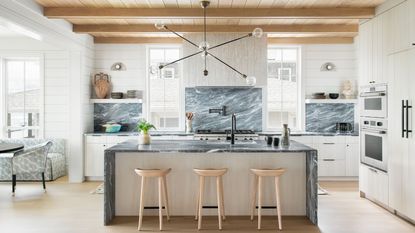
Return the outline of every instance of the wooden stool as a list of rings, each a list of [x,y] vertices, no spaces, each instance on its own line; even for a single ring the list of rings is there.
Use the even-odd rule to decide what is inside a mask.
[[[285,169],[279,168],[281,169],[251,169],[251,170],[254,174],[254,185],[252,193],[251,206],[251,221],[252,221],[254,217],[255,207],[255,202],[257,191],[258,193],[258,229],[261,229],[261,223],[262,193],[261,188],[262,190],[262,178],[265,177],[274,177],[275,179],[276,202],[277,213],[279,230],[282,230],[281,215],[280,197],[279,192],[279,177],[285,173]]]
[[[203,198],[205,177],[216,177],[217,195],[218,215],[219,229],[222,230],[222,217],[224,221],[226,218],[224,212],[223,184],[222,176],[227,172],[227,168],[219,169],[199,169],[195,168],[194,171],[199,177],[199,194],[197,200],[197,209],[195,219],[198,220],[198,230],[201,230],[202,218]]]
[[[167,169],[142,169],[138,168],[134,170],[141,178],[141,185],[140,204],[139,215],[138,230],[141,230],[144,205],[143,201],[144,199],[144,192],[145,182],[147,177],[158,177],[159,209],[159,227],[162,231],[163,222],[162,224],[163,219],[162,210],[163,206],[163,202],[164,202],[167,218],[167,220],[170,220],[168,204],[168,196],[167,191],[166,176],[171,170],[171,168]]]

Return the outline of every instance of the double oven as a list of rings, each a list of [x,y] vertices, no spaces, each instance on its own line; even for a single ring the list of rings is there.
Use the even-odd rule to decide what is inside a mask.
[[[360,124],[361,128],[360,133],[361,139],[361,162],[367,165],[378,169],[387,172],[388,168],[387,141],[388,126],[387,121],[387,99],[388,97],[386,84],[377,84],[375,85],[365,86],[361,88],[360,97]]]

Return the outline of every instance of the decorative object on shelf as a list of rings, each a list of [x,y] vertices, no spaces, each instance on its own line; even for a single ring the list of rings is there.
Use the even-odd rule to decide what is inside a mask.
[[[322,71],[335,71],[336,69],[336,68],[335,64],[334,64],[330,62],[327,62],[323,64],[320,69]]]
[[[111,94],[111,98],[114,99],[122,99],[124,94],[121,92],[112,92]]]
[[[239,71],[235,68],[230,65],[214,55],[210,52],[212,49],[220,47],[224,45],[229,44],[234,42],[245,38],[252,37],[260,38],[263,34],[263,30],[260,28],[255,28],[252,32],[238,38],[227,41],[217,45],[211,47],[207,41],[206,36],[207,32],[206,15],[206,8],[210,5],[210,1],[205,0],[200,2],[202,9],[203,7],[204,21],[204,37],[203,41],[199,43],[199,45],[193,42],[174,31],[162,23],[156,23],[155,26],[158,30],[166,30],[172,33],[181,38],[185,41],[196,47],[199,51],[166,64],[160,64],[158,69],[162,70],[165,67],[175,63],[181,61],[199,54],[203,56],[204,62],[204,70],[203,72],[204,76],[208,76],[207,63],[207,58],[208,56],[213,58],[234,71],[240,75],[245,80],[248,85],[253,86],[256,84],[256,78],[253,76],[248,76]]]
[[[192,126],[193,119],[194,117],[194,113],[192,112],[187,112],[185,113],[186,119],[186,131],[187,133],[191,133],[193,131]]]
[[[313,99],[326,99],[325,93],[323,91],[322,93],[318,92],[319,93],[313,93],[312,96]]]
[[[290,128],[288,128],[288,124],[283,124],[283,129],[281,138],[280,142],[281,140],[281,146],[289,146],[290,144]]]
[[[120,62],[116,62],[118,63],[114,63],[111,67],[111,70],[114,71],[124,71],[126,70],[126,66],[122,63]]]
[[[343,85],[342,90],[343,88],[342,94],[343,94],[345,99],[351,99],[355,98],[354,93],[352,82],[349,80],[343,82]]]
[[[151,142],[151,138],[148,132],[152,129],[156,129],[154,125],[143,119],[144,120],[140,120],[137,125],[137,129],[140,133],[138,140],[138,144],[141,145],[149,145]]]
[[[111,87],[111,83],[110,76],[107,74],[101,72],[94,75],[93,82],[95,93],[98,99],[105,99],[107,96],[109,92]]]
[[[332,99],[338,99],[339,97],[339,93],[329,93],[329,98]]]
[[[123,125],[118,124],[114,122],[109,122],[104,125],[101,126],[105,128],[105,132],[108,133],[116,133],[120,131],[122,126]]]
[[[142,91],[138,90],[127,90],[127,94],[126,98],[130,98],[133,99],[135,98],[142,99],[143,93]]]

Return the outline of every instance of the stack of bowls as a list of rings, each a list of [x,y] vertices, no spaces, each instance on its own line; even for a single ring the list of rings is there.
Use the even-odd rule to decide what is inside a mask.
[[[312,96],[313,99],[326,99],[325,93],[323,92],[319,92],[317,93],[313,93]]]
[[[127,90],[127,98],[142,98],[142,92],[139,90]]]
[[[112,92],[111,94],[111,98],[114,99],[122,99],[123,97],[123,93],[121,92]]]

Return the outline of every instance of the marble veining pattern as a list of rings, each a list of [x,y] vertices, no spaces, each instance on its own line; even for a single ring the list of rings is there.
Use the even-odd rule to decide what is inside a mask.
[[[350,103],[328,104],[306,104],[306,131],[313,132],[335,132],[336,123],[341,122],[350,123],[354,126],[354,111],[355,105]]]
[[[108,123],[106,122],[112,121],[123,124],[121,131],[135,131],[136,124],[141,117],[142,113],[142,103],[94,103],[94,132],[102,132],[103,130],[102,125]]]
[[[195,116],[193,120],[193,130],[203,129],[222,130],[231,128],[231,117],[232,113],[235,113],[237,117],[237,129],[248,129],[256,131],[262,131],[262,88],[232,87],[199,87],[195,88],[186,88],[185,93],[185,108],[186,112],[194,112]],[[209,113],[209,109],[215,109],[220,108],[225,105],[227,112],[226,116],[222,116],[217,113]]]
[[[205,141],[177,141],[173,142],[165,141],[155,141],[150,145],[138,146],[136,140],[131,140],[118,144],[105,150],[104,167],[104,225],[110,225],[112,220],[115,216],[115,157],[117,153],[128,152],[139,152],[146,153],[150,152],[159,153],[168,153],[175,152],[192,153],[196,156],[209,156],[210,153],[240,153],[244,152],[251,153],[255,152],[260,153],[287,153],[306,152],[306,214],[312,223],[317,225],[318,221],[317,208],[318,204],[317,171],[318,164],[317,151],[314,149],[294,141],[287,147],[279,147],[267,146],[265,142],[261,140],[251,144],[237,145],[232,146],[225,144],[210,144]]]

